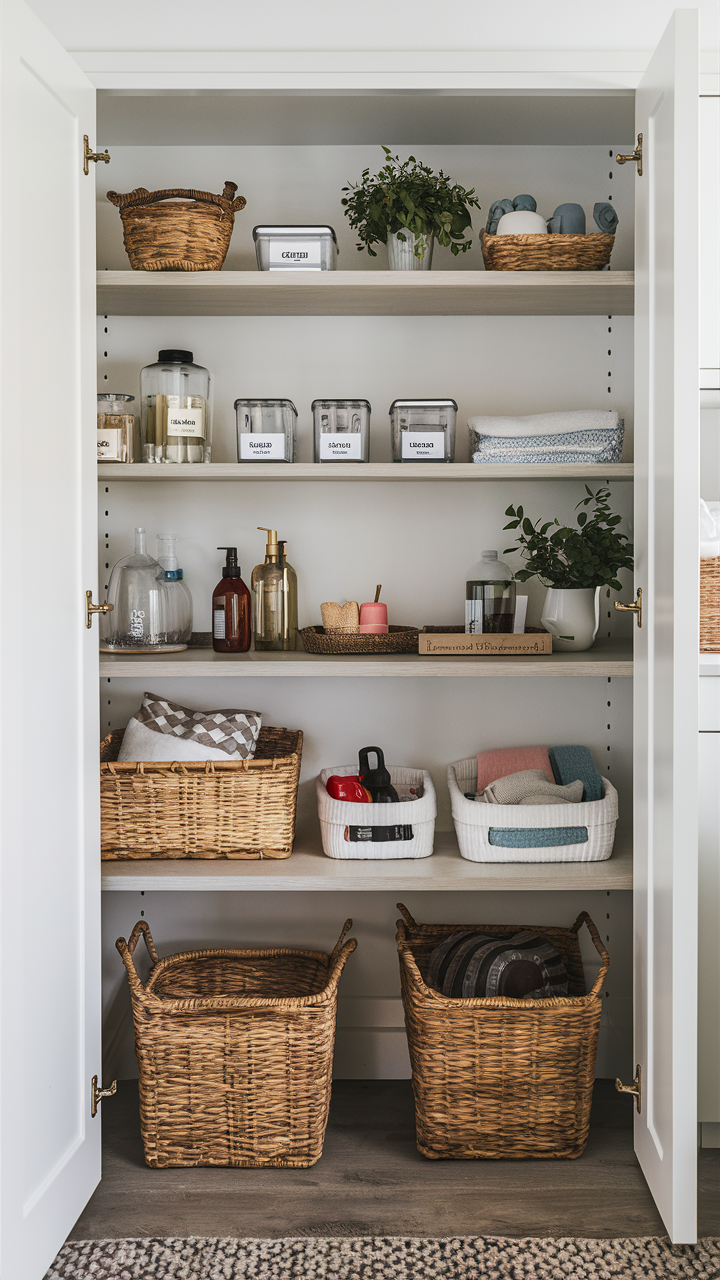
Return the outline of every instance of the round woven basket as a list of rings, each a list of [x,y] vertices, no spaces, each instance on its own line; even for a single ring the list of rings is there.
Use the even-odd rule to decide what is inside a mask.
[[[190,189],[165,189],[152,192],[140,187],[124,196],[110,190],[106,197],[119,209],[123,225],[124,243],[132,268],[138,270],[220,270],[226,257],[234,224],[234,214],[246,206],[245,197],[234,197],[238,185],[227,180],[222,195]]]
[[[314,626],[302,629],[300,633],[306,651],[313,654],[336,655],[371,655],[413,653],[418,653],[418,628],[398,626],[390,626],[388,633],[377,634],[326,632],[323,627]]]
[[[585,235],[560,234],[490,235],[484,230],[481,234],[481,247],[486,270],[527,270],[542,271],[553,270],[580,271],[601,270],[609,263],[615,239],[614,235],[601,233]]]

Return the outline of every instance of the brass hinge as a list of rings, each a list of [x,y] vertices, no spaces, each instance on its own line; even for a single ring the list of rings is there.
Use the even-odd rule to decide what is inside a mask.
[[[643,176],[643,133],[637,134],[637,144],[635,150],[630,154],[616,154],[616,163],[623,165],[628,162],[635,162],[637,165],[637,172],[638,176]]]
[[[635,601],[631,603],[626,603],[615,601],[614,607],[616,611],[625,611],[635,613],[638,628],[642,628],[642,608],[643,610],[642,599],[643,595],[642,588],[637,588]]]
[[[106,614],[114,610],[114,605],[106,602],[99,605],[92,604],[92,590],[86,591],[86,626],[89,630],[92,625],[92,619],[95,614]]]
[[[616,1078],[615,1084],[617,1092],[633,1095],[635,1098],[637,1114],[641,1114],[642,1071],[641,1065],[637,1064],[634,1080],[630,1086],[623,1085],[619,1078]]]
[[[89,173],[89,162],[97,163],[99,162],[110,163],[111,157],[106,148],[105,153],[96,153],[92,151],[89,145],[89,135],[84,135],[83,140],[84,144],[83,161],[83,172],[87,177]]]
[[[93,1075],[91,1085],[91,1117],[95,1118],[98,1111],[98,1105],[101,1100],[115,1095],[117,1091],[117,1080],[113,1081],[111,1085],[106,1089],[98,1088],[98,1075]]]

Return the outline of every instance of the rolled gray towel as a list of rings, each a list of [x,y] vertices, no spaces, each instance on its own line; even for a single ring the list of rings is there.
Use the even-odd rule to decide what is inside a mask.
[[[537,211],[537,201],[530,195],[526,194],[522,194],[515,197],[513,201],[513,210],[518,210]]]
[[[494,235],[497,231],[497,226],[502,215],[513,211],[514,206],[512,201],[506,198],[496,201],[491,205],[486,226],[486,232]]]
[[[618,217],[617,212],[613,205],[606,202],[598,202],[594,204],[593,213],[593,217],[596,224],[602,233],[611,234],[615,234],[618,224]]]

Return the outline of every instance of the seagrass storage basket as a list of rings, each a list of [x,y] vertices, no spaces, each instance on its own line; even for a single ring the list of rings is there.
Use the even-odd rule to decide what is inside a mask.
[[[245,207],[246,201],[243,196],[235,197],[238,185],[227,180],[222,195],[191,189],[164,189],[151,192],[142,187],[124,195],[109,190],[107,197],[119,210],[123,225],[124,244],[132,269],[149,271],[166,270],[220,270],[226,257],[234,224],[234,214]]]
[[[155,1168],[176,1166],[309,1167],[321,1156],[329,1106],[339,978],[347,959],[357,944],[344,939],[353,921],[347,921],[332,954],[297,950],[201,950],[182,953],[159,960],[147,921],[137,922],[127,943],[123,937],[115,943],[126,967],[131,993],[139,1074],[141,1127],[147,1165]],[[152,965],[147,982],[142,982],[135,966],[134,951],[142,933]]]
[[[551,270],[582,271],[601,270],[609,263],[615,239],[614,235],[602,233],[580,235],[566,234],[491,235],[484,231],[481,234],[481,247],[486,271],[516,271],[520,270],[547,271]]]
[[[242,761],[168,762],[125,763],[117,761],[124,730],[115,730],[101,743],[101,852],[102,860],[195,858],[230,859],[288,858],[292,852],[303,732],[274,727],[261,728],[254,757]]]
[[[417,924],[402,903],[397,905],[404,918],[398,922],[397,938],[404,1009],[412,1069],[418,1150],[428,1158],[484,1159],[578,1158],[587,1143],[601,1009],[600,993],[609,967],[609,956],[590,917],[583,912],[570,929],[540,926],[536,930],[558,948],[569,974],[569,996],[556,999],[450,998],[429,987],[424,980],[430,953],[446,936],[469,928],[505,938],[526,926]],[[600,959],[599,972],[590,992],[586,991],[578,934],[584,922]]]
[[[700,653],[720,653],[720,556],[700,559]]]

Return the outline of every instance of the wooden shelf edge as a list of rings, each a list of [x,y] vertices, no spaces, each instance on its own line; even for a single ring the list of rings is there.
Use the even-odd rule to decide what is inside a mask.
[[[563,464],[505,465],[462,463],[434,464],[422,463],[343,463],[333,464],[311,463],[224,463],[165,465],[141,463],[126,465],[103,463],[98,465],[98,481],[150,481],[201,482],[246,480],[253,481],[307,481],[311,482],[374,481],[396,482],[401,481],[495,481],[511,479],[541,480],[546,479],[571,480],[633,480],[634,463],[620,463],[601,465]]]

